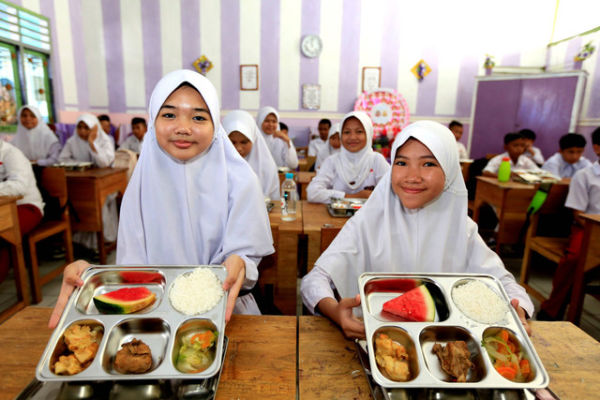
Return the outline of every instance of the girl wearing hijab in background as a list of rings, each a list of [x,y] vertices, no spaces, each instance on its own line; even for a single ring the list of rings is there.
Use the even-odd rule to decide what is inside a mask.
[[[254,119],[248,112],[241,110],[235,110],[227,114],[222,123],[225,131],[238,153],[248,162],[259,179],[264,197],[267,197],[272,200],[279,200],[280,196],[279,191],[279,179],[276,165],[264,139],[259,132]]]
[[[293,170],[298,167],[298,159],[295,147],[290,138],[279,130],[279,113],[272,107],[263,107],[258,111],[257,120],[257,124],[260,129],[275,162],[278,167],[287,167]]]
[[[80,115],[76,122],[76,133],[68,139],[59,156],[59,162],[92,162],[94,166],[101,168],[110,167],[115,157],[114,147],[111,141],[101,127],[97,117],[91,114],[85,113]],[[102,210],[103,226],[103,232],[105,240],[112,243],[116,240],[118,224],[118,217],[116,199],[117,193],[107,196]],[[73,241],[82,245],[90,249],[98,249],[96,233],[88,232],[75,232],[73,235]]]
[[[320,312],[336,322],[348,337],[365,337],[364,325],[353,313],[352,309],[360,305],[358,278],[364,272],[388,272],[419,273],[423,272],[478,273],[493,275],[501,281],[525,328],[530,332],[525,313],[533,314],[534,306],[523,288],[516,283],[513,276],[507,271],[498,255],[488,248],[478,234],[477,226],[467,215],[467,192],[461,173],[454,137],[448,128],[431,121],[420,121],[410,125],[399,134],[392,148],[393,165],[390,172],[384,177],[364,206],[344,226],[332,243],[316,262],[315,267],[302,281],[301,291],[304,303],[312,312]],[[336,288],[341,298],[338,302],[334,296],[332,286]]]
[[[248,164],[233,147],[220,124],[218,97],[214,86],[200,74],[187,70],[178,70],[165,75],[157,84],[151,96],[149,108],[150,122],[140,157],[123,199],[117,247],[117,265],[190,265],[223,264],[229,273],[222,287],[229,291],[226,315],[228,321],[235,308],[235,313],[260,314],[252,294],[242,295],[239,289],[250,290],[258,279],[257,265],[262,257],[273,253],[271,230],[258,179]],[[79,277],[88,265],[82,260],[67,267],[58,301],[49,323],[50,328],[56,325],[74,287],[84,284]]]
[[[327,158],[320,167],[315,177],[307,187],[307,198],[309,202],[324,203],[329,203],[332,198],[342,198],[346,196],[358,198],[368,198],[379,181],[389,170],[390,166],[382,155],[372,150],[373,129],[371,120],[366,113],[359,111],[347,113],[341,123],[341,137],[342,147],[340,152]]]
[[[340,136],[340,123],[336,123],[331,126],[328,134],[327,141],[327,145],[320,148],[317,153],[316,157],[315,166],[315,170],[318,170],[327,157],[333,154],[337,154],[340,150],[341,145]]]
[[[27,105],[20,108],[17,114],[18,125],[17,129],[17,133],[11,143],[22,151],[25,156],[31,161],[36,163],[41,166],[47,166],[57,163],[61,148],[59,140],[52,130],[46,125],[38,109],[35,106]]]
[[[0,139],[0,196],[23,196],[17,202],[17,209],[19,224],[21,235],[29,233],[42,219],[44,206],[41,195],[38,189],[30,161],[25,156],[20,150],[11,144]],[[4,280],[8,274],[10,263],[9,248],[0,240],[0,283]]]

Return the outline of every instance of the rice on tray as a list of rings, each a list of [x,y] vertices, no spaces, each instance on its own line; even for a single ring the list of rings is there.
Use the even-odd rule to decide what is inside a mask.
[[[207,268],[197,268],[191,273],[178,276],[174,281],[169,294],[169,298],[173,307],[178,311],[188,315],[201,314],[213,308],[220,300],[224,293],[222,288],[222,284],[214,273]]]
[[[491,324],[502,320],[505,316],[507,311],[507,307],[503,299],[485,284],[476,280],[472,280],[467,283],[456,286],[452,291],[452,298],[454,302],[463,313],[470,318],[478,322]]]

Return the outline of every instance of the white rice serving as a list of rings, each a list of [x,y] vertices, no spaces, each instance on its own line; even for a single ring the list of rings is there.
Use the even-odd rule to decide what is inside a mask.
[[[169,298],[173,307],[178,311],[184,314],[191,315],[203,313],[215,307],[222,297],[224,293],[221,282],[213,272],[206,268],[197,268],[191,273],[178,276],[175,280],[170,290]]]
[[[482,282],[476,280],[472,280],[467,283],[459,285],[453,288],[452,293],[452,297],[454,302],[463,313],[468,317],[474,320],[482,323],[493,324],[503,319],[508,311],[506,304],[499,295]]]

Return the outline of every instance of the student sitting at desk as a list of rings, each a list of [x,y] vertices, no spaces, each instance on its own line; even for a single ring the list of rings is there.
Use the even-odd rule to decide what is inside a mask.
[[[534,146],[535,141],[536,139],[536,135],[534,131],[530,129],[523,129],[519,131],[525,140],[525,148],[524,155],[532,160],[540,167],[544,162],[544,158],[542,154],[540,149]]]
[[[31,105],[27,105],[22,107],[17,113],[18,121],[17,133],[11,143],[22,151],[25,156],[32,162],[34,162],[41,166],[48,166],[56,163],[61,150],[61,146],[57,136],[48,126],[44,121],[37,107]]]
[[[556,176],[562,178],[572,178],[576,172],[592,164],[589,160],[582,155],[584,151],[586,143],[586,139],[582,135],[575,133],[569,133],[560,137],[559,144],[560,150],[549,158],[546,161],[542,166],[542,169],[550,172]]]
[[[129,150],[137,154],[139,154],[141,150],[144,136],[147,130],[146,119],[138,117],[134,117],[131,122],[132,130],[132,135],[128,136],[119,147],[119,149],[124,149]]]
[[[581,213],[600,214],[600,127],[592,133],[593,150],[599,158],[594,163],[581,170],[577,171],[570,182],[568,195],[565,203],[566,207],[573,209],[574,219],[568,246],[565,251],[564,257],[560,260],[553,279],[553,287],[550,297],[542,303],[541,308],[537,316],[537,320],[557,320],[562,318],[567,306],[574,281],[575,271],[580,254],[584,231],[584,223],[580,216]]]
[[[327,138],[327,146],[322,147],[317,154],[315,164],[315,170],[318,170],[325,160],[331,155],[339,153],[341,145],[340,136],[340,123],[336,123],[331,126]]]
[[[448,127],[453,134],[456,140],[456,144],[458,152],[459,160],[464,160],[469,158],[467,151],[464,145],[460,141],[463,134],[463,124],[455,120],[450,122]]]
[[[328,119],[320,119],[318,126],[319,137],[314,139],[310,140],[309,144],[308,153],[309,156],[318,156],[319,151],[323,148],[328,146],[327,139],[329,131],[332,125],[331,121]]]
[[[519,133],[507,133],[504,138],[504,146],[505,152],[490,159],[483,171],[483,175],[495,177],[497,176],[499,167],[504,157],[508,157],[510,159],[511,167],[511,171],[519,170],[524,171],[536,171],[540,169],[534,162],[523,154],[526,146],[524,137]]]
[[[329,203],[332,197],[337,198],[349,197],[368,198],[379,181],[389,170],[390,166],[382,155],[372,150],[373,129],[371,120],[366,113],[359,111],[347,113],[341,123],[341,134],[342,148],[340,152],[327,158],[321,166],[316,175],[307,188],[307,197],[309,202],[320,203]]]
[[[280,130],[279,119],[279,113],[272,107],[267,106],[259,109],[256,121],[275,162],[278,167],[285,167],[295,170],[298,166],[298,159],[296,149],[290,138]]]

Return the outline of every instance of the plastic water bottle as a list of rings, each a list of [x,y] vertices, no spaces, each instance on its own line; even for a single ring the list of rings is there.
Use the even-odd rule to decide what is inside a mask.
[[[507,182],[510,180],[511,172],[510,158],[508,157],[503,157],[498,171],[498,181],[501,182]]]
[[[283,221],[292,221],[296,219],[297,188],[295,183],[293,179],[293,173],[286,173],[285,178],[282,184],[281,189],[281,217]]]

